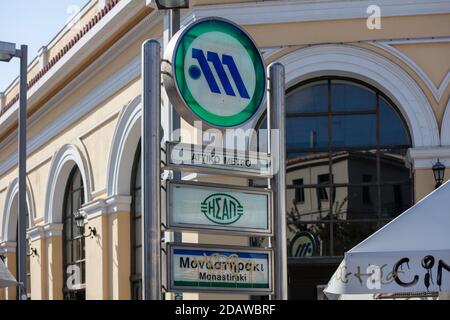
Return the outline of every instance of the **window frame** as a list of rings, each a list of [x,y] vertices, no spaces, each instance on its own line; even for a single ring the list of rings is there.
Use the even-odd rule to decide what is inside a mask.
[[[319,189],[329,190],[328,199],[329,205],[327,209],[329,211],[327,217],[321,217],[317,220],[309,221],[301,221],[299,224],[306,226],[309,224],[322,225],[329,225],[329,244],[330,248],[329,257],[340,257],[340,255],[335,255],[334,224],[337,228],[339,224],[350,222],[358,223],[363,222],[372,223],[376,223],[379,228],[396,217],[391,217],[387,218],[382,215],[383,206],[382,191],[382,187],[393,185],[408,184],[411,188],[411,206],[414,202],[414,177],[410,172],[409,179],[403,180],[382,180],[381,173],[381,156],[387,150],[406,150],[412,146],[411,134],[407,122],[393,101],[381,91],[375,87],[363,81],[347,77],[333,76],[324,76],[310,79],[301,82],[291,87],[286,91],[286,95],[306,85],[316,82],[327,81],[328,107],[327,112],[292,112],[286,111],[286,119],[300,117],[318,117],[316,116],[328,117],[327,129],[328,131],[328,144],[326,147],[290,148],[286,147],[287,154],[291,153],[328,153],[328,172],[330,179],[325,183],[314,183],[302,185],[301,189],[316,189],[319,208],[321,211],[321,204],[326,202],[319,199]],[[345,115],[366,115],[368,114],[374,114],[376,118],[375,128],[376,132],[376,140],[374,145],[340,146],[333,145],[333,117]],[[375,150],[376,175],[371,182],[354,182],[350,181],[343,183],[337,183],[333,181],[334,161],[333,154],[340,151],[352,152],[365,151],[368,150]],[[376,201],[373,198],[371,206],[376,207],[376,218],[365,218],[357,219],[353,218],[348,220],[336,219],[333,212],[333,205],[336,192],[336,188],[341,188],[360,187],[366,188],[375,187],[377,196]],[[337,111],[333,111],[332,105],[333,101],[331,96],[333,81],[344,81],[364,87],[374,92],[376,99],[376,105],[374,110]],[[395,112],[404,126],[408,144],[389,145],[381,143],[381,130],[380,113],[381,97],[385,100]],[[292,190],[296,191],[299,187],[293,183],[285,188],[288,190]],[[294,256],[289,259],[296,259]]]
[[[135,227],[136,223],[136,220],[140,219],[142,223],[142,211],[140,217],[136,217],[136,195],[139,190],[142,190],[142,184],[140,187],[136,187],[137,180],[142,178],[138,171],[139,165],[141,162],[141,140],[140,140],[136,149],[131,173],[130,194],[132,199],[130,209],[130,246],[131,260],[130,277],[131,299],[134,300],[142,300],[142,273],[140,274],[136,273],[137,266],[136,265],[136,261],[137,249],[139,246],[142,250],[142,235],[141,236],[141,242],[140,246],[136,245],[136,231]],[[141,259],[142,262],[142,255]]]
[[[85,200],[84,197],[84,183],[79,166],[74,166],[71,171],[66,185],[63,204],[63,232],[62,236],[63,264],[63,300],[85,300],[86,294],[86,254],[85,249],[84,226],[77,236],[73,236],[72,231],[70,241],[67,237],[68,222],[70,219],[70,227],[73,231],[74,218],[69,219],[68,215],[68,202],[70,196],[71,205],[70,210],[73,216],[73,197],[76,192],[79,192],[81,205],[80,209],[83,205]],[[76,289],[71,289],[67,288],[67,267],[70,265],[84,265],[84,271],[82,267],[81,280],[84,276],[84,283],[81,283]],[[83,254],[83,259],[74,260],[73,255],[73,244],[76,240],[80,242],[80,250]],[[70,242],[72,254],[70,264],[67,256],[67,248],[68,242]],[[79,174],[80,180],[80,187],[74,188],[74,180],[77,173]]]

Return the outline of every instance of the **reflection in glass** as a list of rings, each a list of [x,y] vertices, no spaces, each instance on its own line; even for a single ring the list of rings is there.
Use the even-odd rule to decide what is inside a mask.
[[[287,177],[287,203],[288,243],[292,243],[289,254],[298,257],[309,257],[309,238],[320,244],[314,254],[318,256],[339,256],[412,205],[412,184],[409,169],[405,167],[405,157],[407,148],[411,145],[407,128],[396,108],[381,92],[360,82],[339,78],[322,78],[316,81],[311,81],[290,91],[286,100]]]
[[[303,113],[318,112],[327,112],[328,108],[327,83],[326,81],[318,81],[313,83],[305,85],[300,88],[296,90],[292,91],[286,95],[286,112],[289,113],[299,112]]]
[[[331,80],[332,111],[335,112],[370,111],[375,111],[377,103],[376,100],[376,93],[364,86],[352,82],[340,80]]]

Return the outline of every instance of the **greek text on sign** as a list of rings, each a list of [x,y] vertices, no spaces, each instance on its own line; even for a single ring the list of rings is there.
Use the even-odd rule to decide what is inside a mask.
[[[225,185],[210,184],[184,181],[169,181],[167,184],[168,195],[167,199],[168,203],[167,208],[167,221],[168,227],[173,229],[194,230],[202,229],[206,232],[218,232],[240,234],[246,235],[253,234],[271,234],[272,230],[272,225],[271,202],[272,192],[261,189],[244,187],[233,187]]]
[[[191,124],[196,120],[201,120],[209,127],[224,128],[237,127],[247,122],[258,114],[264,101],[266,85],[265,67],[264,62],[258,49],[251,37],[239,26],[230,21],[220,18],[204,18],[194,22],[178,32],[172,39],[168,45],[162,67],[164,85],[171,101],[181,116]]]
[[[170,262],[168,268],[170,290],[192,291],[196,292],[203,291],[239,291],[269,294],[272,290],[272,254],[271,250],[241,248],[233,247],[228,248],[219,246],[213,246],[207,247],[179,244],[181,245],[169,245],[169,256]]]
[[[212,173],[243,176],[268,177],[270,172],[270,159],[265,153],[247,152],[223,149],[222,148],[174,142],[167,142],[166,147],[168,158],[168,167],[173,168],[181,168],[186,171]]]

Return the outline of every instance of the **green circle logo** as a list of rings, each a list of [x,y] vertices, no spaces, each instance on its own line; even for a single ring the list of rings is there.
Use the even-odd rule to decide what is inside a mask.
[[[239,201],[234,197],[227,194],[218,193],[208,196],[201,204],[201,211],[205,216],[209,220],[214,223],[222,225],[228,225],[232,224],[236,222],[241,218],[244,213],[243,207]]]
[[[173,42],[169,47],[167,60],[171,61],[169,73],[171,77],[164,75],[164,82],[172,102],[177,110],[185,119],[191,123],[196,120],[202,120],[210,126],[225,128],[241,125],[252,118],[258,111],[264,99],[266,84],[265,68],[263,60],[258,49],[246,32],[232,22],[219,18],[206,18],[191,24],[174,37]],[[174,95],[178,96],[172,100]]]

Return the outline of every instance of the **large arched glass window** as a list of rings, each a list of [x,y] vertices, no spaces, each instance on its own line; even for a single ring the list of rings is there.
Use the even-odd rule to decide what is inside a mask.
[[[413,202],[412,180],[409,169],[405,167],[405,156],[411,141],[405,122],[395,106],[384,94],[372,86],[352,79],[335,77],[323,77],[304,82],[288,90],[286,97],[286,137],[287,161],[286,166],[287,194],[287,229],[290,278],[295,280],[290,285],[290,296],[294,299],[315,299],[321,292],[320,287],[327,283],[344,253],[411,206]]]
[[[85,249],[84,228],[79,228],[76,223],[75,214],[82,206],[84,202],[84,189],[82,177],[79,168],[75,167],[70,174],[66,189],[64,202],[63,229],[63,243],[64,283],[63,296],[65,300],[85,300]]]
[[[142,219],[141,210],[141,154],[141,145],[139,141],[135,156],[132,173],[131,190],[132,199],[131,208],[131,253],[131,275],[130,279],[131,283],[131,292],[133,300],[142,300],[142,240],[141,223]]]
[[[286,96],[287,183],[289,255],[294,257],[317,256],[341,256],[348,250],[412,205],[412,184],[409,170],[405,167],[404,158],[411,144],[407,126],[391,101],[379,91],[363,83],[343,78],[321,78],[303,83],[289,91]],[[311,249],[304,246],[305,238],[297,235],[305,235],[312,234],[314,241]]]

